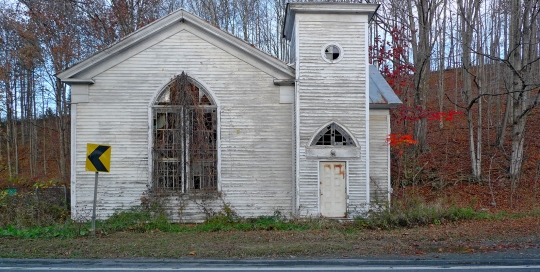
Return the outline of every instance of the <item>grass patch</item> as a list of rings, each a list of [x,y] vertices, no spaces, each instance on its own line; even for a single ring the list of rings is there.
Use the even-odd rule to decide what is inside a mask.
[[[371,214],[365,218],[358,218],[352,222],[341,222],[324,219],[310,219],[304,220],[288,219],[282,216],[264,216],[246,219],[238,218],[233,220],[223,216],[213,217],[201,224],[179,224],[169,222],[164,215],[156,215],[144,210],[135,208],[127,211],[118,212],[106,220],[97,220],[96,225],[96,232],[100,235],[106,235],[117,232],[145,233],[150,231],[169,232],[212,232],[235,231],[295,231],[318,230],[331,230],[341,232],[359,231],[365,229],[390,229],[419,226],[454,221],[487,218],[482,214],[478,213],[469,208],[448,210],[443,216],[429,209],[402,214],[384,211],[376,214]],[[23,238],[71,238],[91,235],[91,223],[79,223],[70,220],[66,222],[43,227],[19,228],[10,225],[0,230],[0,236],[7,236]]]
[[[492,217],[486,212],[479,212],[470,207],[461,208],[453,206],[449,207],[439,204],[426,205],[424,202],[414,201],[406,204],[399,202],[395,202],[399,205],[394,205],[389,209],[384,208],[374,212],[369,212],[366,217],[360,217],[355,219],[355,225],[359,228],[381,229],[390,230],[388,229],[405,228],[423,226],[431,224],[440,224],[464,220],[489,219]]]
[[[0,237],[2,236],[22,238],[34,238],[32,239],[41,238],[45,239],[52,238],[74,238],[82,236],[88,235],[89,231],[86,227],[82,227],[81,224],[74,222],[70,221],[65,223],[50,225],[52,226],[42,226],[27,228],[19,228],[9,225],[2,229],[0,229]]]
[[[380,229],[387,230],[401,228],[407,228],[466,220],[489,219],[494,220],[527,216],[540,216],[540,212],[536,210],[530,213],[517,215],[504,213],[492,214],[475,210],[470,207],[464,207],[447,206],[437,203],[428,205],[421,201],[413,201],[405,202],[395,201],[390,209],[383,208],[368,213],[363,217],[356,218],[352,221],[339,222],[334,220],[316,218],[304,219],[287,218],[278,211],[272,215],[253,218],[242,218],[236,215],[233,210],[227,207],[201,224],[183,224],[171,223],[167,218],[164,211],[159,207],[144,208],[142,206],[116,212],[109,219],[96,221],[96,232],[100,235],[106,235],[117,232],[143,233],[156,231],[170,233],[241,231],[295,231],[318,230],[331,230],[339,232],[357,232],[366,229]],[[71,238],[91,235],[91,222],[76,222],[64,217],[65,210],[39,205],[30,194],[26,196],[3,196],[0,200],[0,211],[9,213],[9,217],[2,213],[3,218],[10,219],[5,223],[0,225],[0,236],[26,238]]]

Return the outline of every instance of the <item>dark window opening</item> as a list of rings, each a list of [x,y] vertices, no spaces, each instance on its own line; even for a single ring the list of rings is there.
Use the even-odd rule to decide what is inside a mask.
[[[315,138],[313,143],[310,145],[318,145],[339,146],[355,146],[354,142],[350,135],[342,128],[334,123],[332,123],[324,128],[319,132]]]
[[[183,72],[181,76],[176,76],[158,98],[153,110],[153,172],[154,188],[159,189],[175,190],[185,192],[192,190],[217,190],[217,108],[205,91],[192,83]]]

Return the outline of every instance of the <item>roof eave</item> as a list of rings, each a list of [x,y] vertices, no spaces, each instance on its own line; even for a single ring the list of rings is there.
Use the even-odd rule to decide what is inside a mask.
[[[209,24],[210,23],[200,23],[200,18],[187,12],[184,15],[185,23],[189,24],[193,27],[203,30],[224,42],[230,45],[236,46],[236,48],[241,50],[244,53],[259,60],[263,63],[277,71],[294,78],[295,74],[294,70],[284,62],[259,49],[243,40],[227,32]]]
[[[371,21],[373,17],[377,12],[381,4],[369,4],[347,3],[319,3],[311,2],[303,3],[287,3],[285,11],[285,20],[282,28],[283,38],[287,40],[291,40],[293,26],[295,19],[295,14],[297,13],[342,14],[368,14],[368,21]]]
[[[68,79],[85,70],[91,66],[96,65],[105,59],[118,52],[128,48],[152,35],[152,33],[156,33],[172,24],[182,21],[185,10],[180,9],[147,25],[132,33],[126,36],[120,40],[99,51],[69,68],[57,74],[56,77],[60,78],[63,82]],[[177,18],[178,15],[181,18]]]
[[[79,84],[86,84],[90,85],[95,83],[96,82],[92,79],[86,79],[80,78],[82,79],[76,78],[66,78],[60,80],[65,83],[70,85]]]
[[[403,103],[390,103],[386,104],[376,103],[370,103],[369,106],[370,109],[390,109],[399,107]]]
[[[310,13],[345,14],[368,14],[369,20],[372,18],[379,8],[381,4],[368,4],[346,3],[328,3],[308,2],[306,3],[290,3],[288,6],[293,12],[298,13]]]
[[[181,9],[159,19],[148,25],[125,37],[121,40],[98,52],[56,75],[62,82],[75,81],[80,79],[72,78],[96,65],[98,65],[107,59],[126,50],[147,39],[176,23],[186,23],[193,27],[204,31],[214,37],[238,49],[244,53],[260,61],[260,62],[278,72],[279,78],[294,77],[295,71],[284,62],[268,54],[240,39],[212,25],[200,18],[182,9]]]

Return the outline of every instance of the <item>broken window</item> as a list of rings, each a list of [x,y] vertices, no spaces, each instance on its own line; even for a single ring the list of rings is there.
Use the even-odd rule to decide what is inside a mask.
[[[345,130],[335,123],[331,123],[320,131],[317,134],[314,140],[311,145],[318,145],[339,146],[356,146],[353,140],[349,134]]]
[[[195,85],[183,72],[180,76],[175,77],[158,98],[153,108],[153,180],[155,189],[165,189],[186,192],[194,190],[217,190],[217,107],[208,94],[201,88]]]

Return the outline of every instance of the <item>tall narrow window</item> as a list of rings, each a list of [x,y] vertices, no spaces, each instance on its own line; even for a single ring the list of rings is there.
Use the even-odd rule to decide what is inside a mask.
[[[354,142],[350,135],[342,128],[338,124],[332,123],[320,130],[317,134],[311,145],[317,145],[340,146],[355,146]]]
[[[173,79],[158,98],[153,108],[153,180],[155,188],[187,192],[195,190],[217,190],[217,107],[208,94],[201,88],[192,83],[188,76],[183,73]]]

